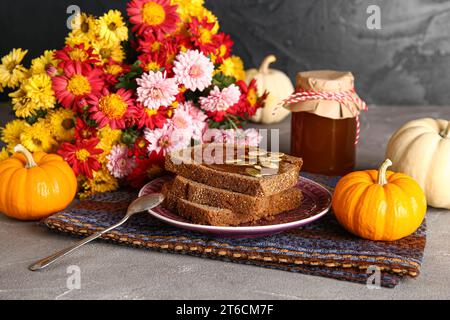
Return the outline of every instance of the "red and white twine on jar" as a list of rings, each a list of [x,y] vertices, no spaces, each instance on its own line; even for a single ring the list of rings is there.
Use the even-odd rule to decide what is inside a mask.
[[[355,144],[358,144],[360,135],[360,126],[359,111],[367,111],[368,107],[366,103],[361,99],[357,95],[354,89],[346,91],[338,92],[325,92],[309,91],[301,89],[293,94],[282,102],[282,105],[286,105],[298,103],[311,100],[332,100],[337,101],[346,107],[353,115],[356,119],[356,135]],[[349,104],[349,101],[354,102]],[[356,104],[358,108],[355,107]]]

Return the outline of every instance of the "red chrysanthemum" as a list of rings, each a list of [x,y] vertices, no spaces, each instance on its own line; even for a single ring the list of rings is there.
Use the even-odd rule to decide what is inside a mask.
[[[132,187],[136,188],[140,188],[144,186],[147,182],[163,174],[164,166],[164,157],[163,150],[161,150],[159,154],[154,151],[147,157],[143,159],[139,158],[135,160],[136,165],[132,172],[126,177]]]
[[[183,85],[180,89],[180,91],[176,96],[176,102],[179,103],[184,103],[186,100],[185,91],[186,93],[186,89]]]
[[[220,45],[218,41],[219,39],[216,35],[211,32],[215,24],[214,22],[208,22],[207,17],[205,17],[200,21],[194,16],[189,24],[188,28],[190,36],[190,39],[195,46],[206,55],[213,53],[215,53]]]
[[[134,25],[132,30],[141,36],[145,36],[146,34],[153,33],[159,40],[168,34],[170,34],[176,30],[178,22],[180,18],[177,12],[177,5],[171,5],[170,0],[133,0],[127,4],[127,12],[130,18],[130,22]]]
[[[112,86],[116,85],[119,81],[118,79],[123,75],[129,72],[131,68],[129,65],[125,64],[121,64],[114,62],[111,58],[108,63],[104,64],[103,69],[103,70],[105,74],[105,82],[110,85]]]
[[[267,97],[268,93],[266,91],[262,96],[258,96],[257,84],[254,78],[248,85],[243,81],[237,81],[236,83],[239,87],[242,94],[241,95],[239,103],[235,106],[236,108],[233,113],[242,117],[246,118],[251,117],[255,114],[257,110],[263,106],[264,102]]]
[[[93,49],[91,48],[85,49],[84,44],[80,44],[73,47],[67,45],[61,50],[55,51],[54,55],[55,58],[61,60],[58,66],[62,68],[68,63],[72,62],[75,63],[90,63],[94,64],[100,61],[99,55],[93,53]]]
[[[163,106],[156,109],[151,109],[147,108],[140,103],[137,102],[134,117],[134,121],[136,125],[137,125],[139,129],[146,127],[152,130],[156,128],[162,128],[167,121],[168,115],[167,113],[168,111],[167,107]]]
[[[99,154],[103,153],[103,149],[97,149],[96,147],[99,142],[99,138],[94,138],[87,140],[78,140],[75,144],[67,143],[63,143],[58,151],[58,152],[69,164],[73,170],[76,175],[83,175],[90,179],[93,178],[93,171],[97,171],[101,169],[101,165],[97,158]]]
[[[165,51],[165,46],[167,45],[165,44],[169,42],[170,37],[165,38],[160,41],[153,33],[147,33],[147,34],[137,39],[136,44],[136,51],[143,53],[150,53],[162,51]]]
[[[224,61],[223,60],[228,58],[231,56],[232,50],[234,43],[231,38],[230,35],[224,33],[220,33],[215,37],[217,37],[217,41],[219,45],[216,50],[215,54],[217,58],[216,59],[215,63],[220,64]]]
[[[136,51],[143,53],[147,53],[164,52],[167,56],[174,55],[178,52],[181,38],[180,40],[177,35],[177,37],[171,36],[167,36],[164,38],[160,39],[152,33],[149,33],[144,36],[139,38],[137,41],[137,46]]]
[[[129,148],[128,155],[131,159],[133,157],[141,159],[147,158],[148,152],[147,148],[148,144],[148,143],[145,138],[141,136],[141,137],[136,138],[135,142],[131,148]]]
[[[191,41],[190,34],[187,32],[179,32],[181,33],[177,33],[173,38],[175,42],[177,50],[179,50],[175,53],[179,53],[179,51],[184,51],[196,49],[194,45]]]
[[[101,69],[91,67],[90,65],[78,63],[66,63],[63,70],[63,74],[52,78],[52,86],[56,97],[59,103],[66,108],[71,108],[75,110],[79,109],[80,105],[84,104],[83,100],[90,94],[96,94],[100,91],[104,84],[103,73]]]
[[[233,111],[232,107],[227,110],[228,111],[224,111],[206,112],[206,113],[208,117],[209,118],[215,122],[217,122],[219,123],[224,121],[227,114],[235,114]]]
[[[97,132],[96,128],[91,126],[87,125],[85,121],[80,118],[76,118],[75,135],[75,140],[87,140],[98,137],[97,136]]]
[[[166,71],[167,77],[172,77],[173,75],[172,71],[173,65],[167,62],[167,56],[165,52],[161,51],[162,52],[155,52],[151,53],[143,54],[138,57],[138,60],[141,61],[141,66],[145,72],[152,71],[156,72],[161,71]]]
[[[106,88],[104,88],[101,93],[96,95],[92,94],[88,96],[87,101],[90,106],[89,110],[91,119],[96,121],[101,129],[107,125],[108,125],[113,129],[125,129],[126,125],[126,120],[132,115],[133,111],[134,102],[132,98],[133,94],[131,90],[120,89],[116,92],[112,93]]]

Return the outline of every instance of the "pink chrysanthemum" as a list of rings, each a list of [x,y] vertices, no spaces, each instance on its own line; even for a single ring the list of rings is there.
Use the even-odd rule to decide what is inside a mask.
[[[254,146],[259,146],[262,140],[262,137],[257,129],[252,128],[247,130],[239,129],[210,129],[206,130],[203,136],[203,143],[222,143],[239,145]]]
[[[167,106],[176,100],[176,96],[179,92],[179,89],[175,79],[173,78],[166,78],[166,74],[159,71],[157,72],[150,71],[150,72],[143,74],[142,77],[137,79],[138,87],[136,91],[138,96],[137,101],[142,103],[146,107],[152,109],[157,109],[162,106]]]
[[[178,128],[183,129],[188,129],[191,133],[192,139],[200,141],[204,130],[207,125],[206,121],[207,115],[194,105],[191,101],[187,101],[187,102],[179,104],[178,108],[174,110],[174,114],[172,118],[172,123]],[[187,125],[182,125],[187,123]]]
[[[128,157],[128,147],[120,145],[114,145],[110,153],[107,157],[107,167],[110,173],[116,178],[121,178],[125,177],[131,173],[135,166],[135,161]]]
[[[163,153],[167,153],[181,149],[187,147],[190,142],[191,137],[188,133],[187,135],[185,130],[179,129],[172,125],[168,123],[162,128],[160,129],[149,130],[147,127],[144,131],[144,136],[148,143],[148,152],[150,153],[154,152],[159,153],[163,150]]]
[[[197,90],[201,91],[211,85],[214,68],[214,66],[210,59],[208,58],[202,53],[197,50],[188,50],[188,51],[179,53],[174,62],[174,66],[173,71],[178,82],[178,83],[182,84],[188,89],[193,91]]]
[[[240,88],[233,84],[221,90],[216,86],[214,88],[210,93],[208,97],[201,97],[199,101],[201,106],[205,111],[212,112],[218,112],[225,111],[232,106],[239,102],[240,96],[241,94],[239,89]]]
[[[192,128],[193,122],[193,120],[189,112],[189,108],[186,106],[182,104],[181,104],[174,110],[172,118],[170,119],[171,125],[178,129],[183,130],[190,132],[194,131],[193,130]]]

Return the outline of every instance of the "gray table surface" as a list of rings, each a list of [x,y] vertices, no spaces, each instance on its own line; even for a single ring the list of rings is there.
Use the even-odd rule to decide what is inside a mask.
[[[216,261],[183,255],[155,252],[130,248],[99,242],[90,244],[69,256],[61,262],[42,272],[29,272],[26,267],[33,261],[74,243],[74,238],[52,233],[33,222],[19,222],[0,215],[0,299],[234,299],[450,299],[450,211],[431,209],[427,212],[428,234],[422,273],[417,279],[407,279],[394,289],[384,289],[372,290],[363,285],[252,266]],[[393,131],[406,121],[423,117],[438,117],[450,120],[450,107],[372,107],[362,120],[362,133],[358,153],[358,169],[377,167],[384,157],[386,143]],[[68,290],[67,283],[69,276],[67,266],[77,265],[81,272],[81,289]],[[281,129],[282,150],[288,152],[290,124],[288,120],[271,127]],[[0,108],[1,125],[7,120],[7,107]]]

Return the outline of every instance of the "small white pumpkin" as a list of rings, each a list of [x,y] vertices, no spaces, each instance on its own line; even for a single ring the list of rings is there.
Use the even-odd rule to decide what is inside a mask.
[[[427,118],[416,120],[409,122],[403,126],[393,135],[388,143],[386,157],[390,158],[395,165],[391,168],[395,171],[402,172],[413,177],[420,185],[424,189],[427,199],[428,204],[434,207],[450,209],[450,121],[436,119]]]
[[[294,91],[294,87],[291,81],[287,75],[281,71],[273,69],[269,69],[270,64],[276,61],[276,57],[274,55],[270,55],[264,59],[259,69],[251,69],[246,71],[246,81],[248,85],[254,78],[257,81],[258,95],[262,95],[266,90],[268,94],[264,107],[257,110],[256,114],[252,117],[251,121],[267,124],[276,123],[281,121],[288,115],[290,111],[280,105],[282,101],[290,96]]]

